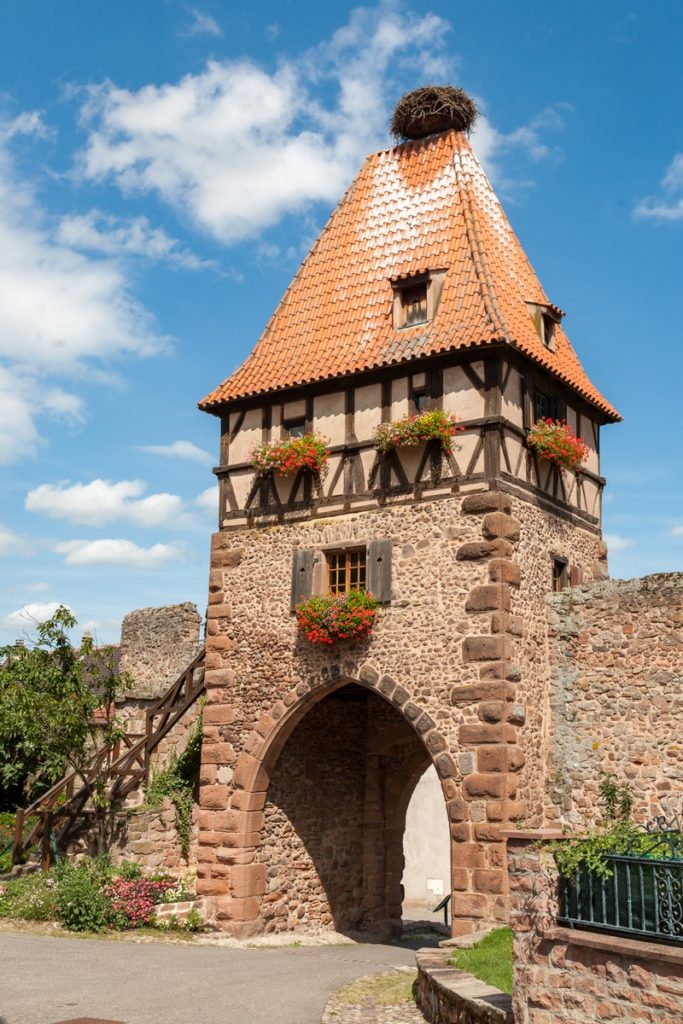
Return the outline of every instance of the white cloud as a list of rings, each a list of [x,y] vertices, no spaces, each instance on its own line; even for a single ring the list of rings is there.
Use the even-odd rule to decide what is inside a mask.
[[[667,198],[648,196],[640,200],[634,208],[634,217],[640,219],[649,219],[672,222],[683,220],[683,153],[678,153],[673,158],[661,182],[661,187]]]
[[[16,136],[23,135],[33,135],[40,138],[48,138],[52,133],[43,120],[42,113],[38,111],[28,111],[21,113],[11,121],[0,124],[0,142],[7,141]]]
[[[283,61],[271,75],[247,59],[209,63],[200,73],[187,75],[178,82],[131,91],[107,82],[90,88],[81,115],[91,134],[80,160],[80,173],[93,180],[114,180],[124,192],[155,193],[205,231],[228,243],[254,236],[289,213],[300,211],[311,203],[336,201],[368,151],[386,140],[389,103],[407,76],[446,73],[445,42],[448,24],[434,15],[419,16],[383,5],[376,9],[357,9],[331,40],[295,61]],[[325,80],[330,81],[337,98],[332,109],[324,109],[316,99]]]
[[[636,543],[634,539],[621,536],[621,535],[607,533],[604,536],[604,540],[608,547],[610,553],[621,551],[634,547]]]
[[[28,511],[40,513],[56,519],[65,519],[74,523],[97,526],[117,520],[126,520],[143,527],[178,526],[182,521],[183,502],[179,496],[167,493],[161,493],[143,496],[146,489],[145,482],[138,480],[111,481],[96,479],[86,484],[71,484],[64,482],[53,484],[43,484],[28,492],[24,505]]]
[[[100,253],[109,256],[141,256],[154,261],[162,261],[183,269],[215,269],[215,262],[202,260],[189,250],[185,249],[179,241],[171,237],[161,228],[153,228],[147,217],[119,218],[97,210],[91,210],[86,214],[75,214],[63,217],[57,227],[56,238],[62,244],[76,249]]]
[[[177,543],[165,544],[156,544],[149,548],[144,548],[126,539],[100,539],[91,541],[75,539],[71,541],[62,542],[55,545],[54,549],[57,553],[65,555],[65,564],[72,566],[115,565],[143,569],[158,569],[170,561],[180,558],[182,554],[181,546]]]
[[[216,513],[218,509],[218,485],[213,485],[200,493],[195,500],[196,505],[211,512]]]
[[[12,554],[23,547],[24,543],[23,539],[11,529],[0,524],[0,556]]]
[[[677,536],[683,536],[683,525],[679,525],[681,526],[677,526],[672,529],[672,535]]]
[[[60,602],[48,602],[27,604],[5,616],[0,622],[0,626],[6,630],[19,631],[23,632],[51,618],[60,606]]]
[[[16,134],[44,135],[45,129],[39,114],[28,112],[8,123],[0,124],[0,463],[8,463],[34,454],[40,441],[37,417],[45,413],[77,422],[84,418],[83,400],[58,384],[60,375],[72,380],[94,372],[97,363],[126,355],[149,355],[163,350],[168,340],[156,334],[151,316],[131,295],[128,281],[121,267],[111,260],[92,260],[59,239],[27,180],[20,177],[11,160],[8,143]]]
[[[138,446],[138,450],[152,454],[160,455],[166,457],[175,457],[187,460],[194,461],[209,465],[213,463],[214,459],[212,455],[205,450],[200,448],[193,443],[188,441],[179,440],[167,445],[148,445]]]
[[[182,31],[182,35],[192,36],[203,34],[207,34],[215,37],[219,37],[223,36],[223,31],[214,18],[196,8],[190,7],[188,11],[192,18],[192,22]]]

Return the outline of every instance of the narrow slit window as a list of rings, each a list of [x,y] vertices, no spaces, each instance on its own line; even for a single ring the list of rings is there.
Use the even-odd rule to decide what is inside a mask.
[[[327,553],[328,591],[333,594],[344,594],[353,591],[364,591],[366,587],[366,550],[362,549],[332,551]]]
[[[568,564],[564,559],[554,558],[552,562],[552,591],[556,593],[560,592],[566,588],[568,584]]]

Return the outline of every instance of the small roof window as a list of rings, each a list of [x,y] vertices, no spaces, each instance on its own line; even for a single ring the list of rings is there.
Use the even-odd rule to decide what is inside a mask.
[[[394,328],[398,330],[417,327],[427,323],[435,317],[439,302],[446,271],[440,270],[426,272],[400,278],[391,282],[394,294],[393,305],[393,314]]]

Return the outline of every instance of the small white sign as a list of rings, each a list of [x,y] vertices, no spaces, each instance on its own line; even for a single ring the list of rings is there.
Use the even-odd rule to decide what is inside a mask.
[[[427,878],[427,890],[435,896],[443,896],[444,889],[443,886],[443,879]]]

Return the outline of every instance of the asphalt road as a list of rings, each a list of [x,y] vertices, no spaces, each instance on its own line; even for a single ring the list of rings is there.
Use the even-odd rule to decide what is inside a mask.
[[[309,947],[241,948],[73,939],[3,932],[0,936],[0,1024],[49,1024],[82,1018],[97,1018],[129,1024],[320,1024],[322,1013],[332,991],[356,977],[399,966],[414,966],[414,952],[410,948],[377,944]]]

